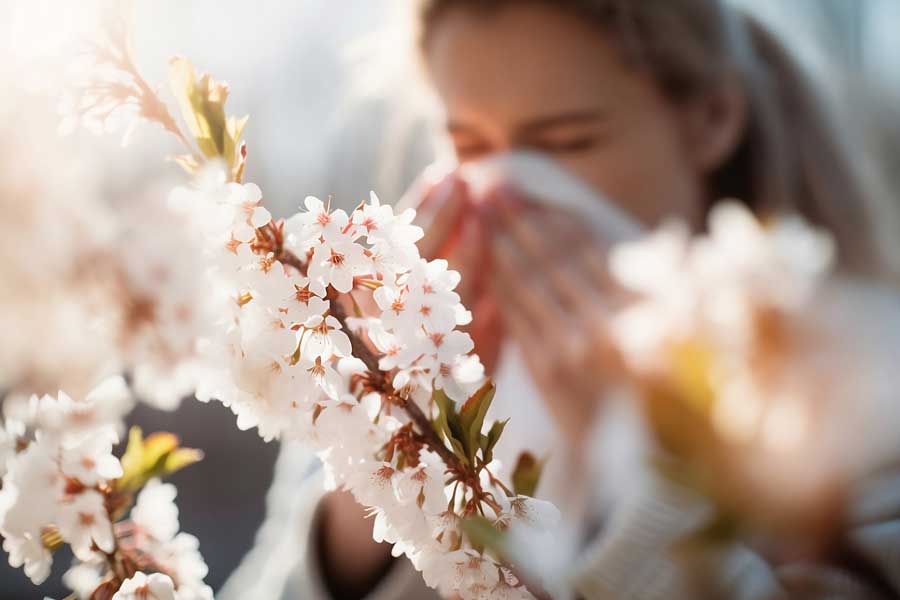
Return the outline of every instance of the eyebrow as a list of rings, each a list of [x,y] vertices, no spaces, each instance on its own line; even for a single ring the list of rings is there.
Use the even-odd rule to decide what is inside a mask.
[[[607,116],[604,112],[597,110],[577,110],[573,111],[551,114],[530,119],[518,127],[521,132],[530,134],[539,133],[546,130],[558,127],[592,123],[604,120]],[[464,133],[469,132],[473,129],[466,123],[449,120],[445,126],[450,133]]]

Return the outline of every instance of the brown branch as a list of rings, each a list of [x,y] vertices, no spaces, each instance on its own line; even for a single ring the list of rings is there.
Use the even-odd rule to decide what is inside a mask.
[[[307,263],[288,250],[282,248],[278,254],[278,260],[283,264],[292,267],[306,277],[307,272]],[[377,366],[377,360],[376,362],[376,368]]]
[[[331,302],[331,314],[338,320],[350,339],[353,355],[361,360],[366,366],[369,372],[372,383],[384,393],[399,401],[399,405],[415,425],[424,439],[428,448],[440,456],[447,466],[448,470],[458,473],[464,472],[464,467],[458,457],[440,440],[429,419],[415,402],[399,396],[387,380],[383,372],[378,365],[378,357],[357,334],[350,330],[347,324],[347,314],[336,293],[331,292],[328,297]],[[294,255],[292,262],[285,264],[292,264],[298,260]]]

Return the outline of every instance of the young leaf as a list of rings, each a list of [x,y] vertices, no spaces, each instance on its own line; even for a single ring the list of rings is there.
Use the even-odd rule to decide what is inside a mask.
[[[538,460],[529,452],[523,452],[519,457],[512,475],[512,480],[514,491],[517,495],[533,496],[538,486],[544,464],[543,460]]]
[[[135,492],[154,477],[163,477],[171,474],[202,459],[203,455],[199,450],[180,448],[178,437],[173,434],[162,432],[152,434],[144,439],[140,427],[131,427],[128,444],[121,460],[124,475],[117,481],[117,488],[124,492]]]
[[[493,383],[488,381],[465,402],[460,412],[460,420],[464,436],[465,446],[470,462],[474,462],[476,450],[480,447],[480,440],[485,416],[491,404],[496,389]]]
[[[509,421],[509,419],[502,421],[495,421],[492,425],[487,434],[480,436],[482,455],[485,464],[490,463],[493,457],[492,451],[499,440],[506,425]]]
[[[239,180],[245,153],[241,151],[241,137],[248,117],[238,119],[233,116],[226,116],[225,105],[229,92],[227,84],[213,80],[210,75],[204,74],[198,80],[193,66],[187,59],[176,57],[170,61],[170,87],[179,104],[183,119],[203,155],[208,159],[221,158],[227,163],[232,180]],[[186,168],[194,166],[189,163],[180,163]]]
[[[190,448],[178,448],[166,455],[164,462],[163,460],[160,476],[166,476],[172,474],[203,459],[204,455],[201,450]]]
[[[455,409],[455,403],[442,390],[434,389],[432,398],[439,411],[435,423],[438,434],[446,438],[456,456],[465,464],[469,465],[468,453],[465,447],[466,440],[459,417]]]
[[[462,529],[472,546],[478,551],[487,550],[497,557],[502,557],[506,554],[505,545],[505,539],[503,533],[495,527],[491,521],[480,515],[473,515],[466,518],[462,521]]]

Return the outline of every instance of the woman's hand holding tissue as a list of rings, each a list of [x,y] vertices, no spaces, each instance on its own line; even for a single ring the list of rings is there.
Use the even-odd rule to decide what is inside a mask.
[[[500,300],[503,329],[517,345],[550,410],[562,432],[577,445],[590,430],[603,394],[621,373],[621,361],[607,334],[607,312],[621,294],[610,281],[606,268],[605,249],[600,241],[577,220],[562,210],[540,207],[501,189],[483,208],[491,242],[491,283],[494,297]]]
[[[421,247],[424,257],[448,259],[450,267],[461,272],[463,285],[457,290],[474,315],[469,330],[488,372],[495,368],[502,347],[507,340],[516,344],[562,433],[577,445],[589,431],[603,392],[616,378],[622,365],[606,334],[606,317],[610,306],[621,294],[608,279],[605,243],[568,210],[551,206],[504,183],[481,188],[477,194],[458,171],[418,188],[417,221],[427,231]]]

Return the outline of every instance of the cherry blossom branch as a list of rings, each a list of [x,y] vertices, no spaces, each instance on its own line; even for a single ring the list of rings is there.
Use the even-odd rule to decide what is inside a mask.
[[[464,467],[459,459],[440,439],[431,425],[430,421],[418,405],[398,395],[385,377],[378,364],[378,357],[347,324],[347,314],[336,293],[330,289],[328,297],[330,301],[330,312],[340,323],[343,329],[350,339],[353,355],[364,363],[374,386],[383,393],[392,397],[416,426],[423,437],[428,448],[440,456],[451,472],[464,473]],[[292,267],[302,274],[306,274],[306,262],[282,247],[278,251],[279,260],[284,264]]]
[[[378,364],[378,358],[359,336],[347,326],[347,314],[336,293],[330,290],[329,295],[331,314],[338,320],[350,339],[353,355],[364,363],[368,370],[373,384],[383,393],[398,401],[397,403],[416,426],[423,437],[428,448],[440,456],[450,471],[457,473],[464,472],[464,467],[459,459],[439,438],[427,417],[418,405],[398,395],[385,377]],[[283,264],[290,265],[304,274],[306,270],[304,261],[289,251],[282,249],[280,255]]]
[[[330,289],[327,296],[330,301],[330,312],[339,322],[350,340],[353,356],[361,360],[369,372],[371,383],[384,394],[389,395],[411,420],[418,430],[428,448],[440,456],[447,466],[447,470],[465,485],[473,489],[482,500],[488,499],[481,489],[477,471],[467,468],[451,450],[444,444],[435,431],[430,420],[416,403],[397,394],[379,366],[379,359],[359,335],[348,327],[346,310],[339,300],[339,293]],[[538,600],[552,600],[552,596],[540,585],[523,575],[521,570],[507,561],[502,561],[503,565],[511,572],[525,589]],[[307,271],[307,263],[278,243],[277,254],[281,263],[290,266],[304,275]],[[498,483],[503,490],[508,493],[509,489],[489,473],[491,481]],[[491,501],[491,505],[497,510],[496,502]]]

